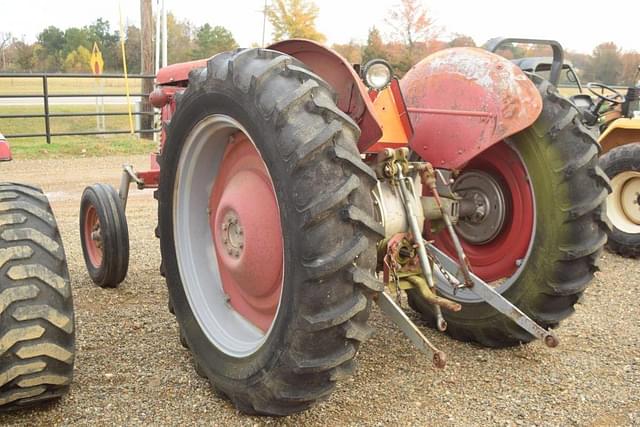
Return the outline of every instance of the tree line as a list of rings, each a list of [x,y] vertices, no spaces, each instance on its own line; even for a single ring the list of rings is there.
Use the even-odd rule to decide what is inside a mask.
[[[83,27],[63,30],[53,26],[44,29],[33,44],[19,40],[6,33],[0,33],[0,71],[90,72],[89,60],[94,42],[101,48],[107,71],[122,71],[122,62],[119,31],[112,31],[108,21],[99,18],[93,23]],[[371,59],[380,58],[388,60],[400,76],[421,59],[432,53],[448,47],[477,46],[476,41],[463,33],[444,38],[444,29],[435,23],[422,0],[401,0],[390,9],[384,24],[385,34],[377,25],[370,29],[365,43],[355,41],[331,46],[353,63],[364,63]],[[197,27],[169,12],[167,23],[169,36],[168,43],[168,56],[171,63],[203,58],[238,47],[232,33],[224,27],[207,24]],[[612,42],[605,42],[595,47],[590,55],[567,50],[566,59],[572,62],[582,80],[625,85],[633,84],[640,58],[640,53],[633,51],[624,52]],[[289,38],[306,38],[325,43],[326,37],[315,27],[320,8],[311,0],[273,0],[265,12],[273,30],[272,40],[277,41]],[[125,47],[129,72],[140,72],[140,29],[133,24],[125,29]],[[548,47],[517,45],[500,52],[508,58],[528,56],[552,56]]]
[[[54,26],[47,27],[38,34],[35,43],[28,43],[17,39],[8,33],[0,33],[0,71],[7,72],[91,72],[90,59],[94,43],[98,46],[102,54],[107,72],[123,72],[123,63],[120,38],[120,31],[111,29],[110,22],[99,17],[95,22],[79,28],[73,27],[63,30]],[[238,45],[230,31],[221,26],[213,26],[207,23],[197,28],[187,21],[178,19],[174,14],[168,13],[167,19],[168,37],[168,55],[172,63],[202,58],[221,51],[236,49]],[[130,73],[139,73],[141,56],[141,32],[138,26],[130,25],[125,30],[125,49],[128,69]]]

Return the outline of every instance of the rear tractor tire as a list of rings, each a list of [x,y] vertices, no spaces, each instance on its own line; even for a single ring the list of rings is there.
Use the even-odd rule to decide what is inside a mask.
[[[601,157],[600,162],[601,167],[611,180],[612,192],[607,199],[607,214],[612,226],[607,246],[610,251],[624,257],[633,258],[640,257],[640,142],[621,146],[611,150]]]
[[[499,233],[488,233],[495,230],[494,223],[461,220],[457,227],[474,272],[494,286],[496,290],[545,328],[553,328],[574,312],[574,306],[593,277],[597,262],[607,238],[606,233],[608,228],[604,205],[609,189],[609,181],[598,165],[598,146],[592,134],[581,124],[578,112],[569,101],[561,97],[552,85],[536,76],[530,76],[544,99],[543,112],[533,125],[482,153],[470,162],[460,175],[460,192],[483,188],[488,195],[485,200],[504,200],[504,208],[492,210],[500,214],[492,219],[501,226]],[[534,337],[467,290],[463,290],[454,295],[448,285],[438,289],[446,296],[462,304],[462,310],[456,313],[443,311],[450,336],[463,341],[473,341],[489,347],[503,347],[531,341]],[[409,304],[435,326],[434,317],[430,306],[415,293],[409,293]],[[447,236],[441,232],[433,237],[438,247],[453,256],[453,249]]]
[[[158,215],[162,257],[171,302],[185,341],[202,373],[244,413],[286,415],[306,409],[335,390],[336,381],[355,372],[355,357],[360,344],[373,332],[367,324],[372,296],[383,288],[375,276],[376,258],[375,244],[381,237],[381,227],[374,221],[371,191],[376,181],[374,173],[361,161],[356,145],[360,131],[356,124],[337,108],[332,90],[295,58],[273,51],[254,49],[220,54],[209,60],[207,68],[191,71],[189,84],[169,125],[160,178]]]
[[[72,379],[75,349],[74,315],[71,288],[65,253],[58,228],[47,198],[40,189],[20,184],[0,184],[0,412],[21,409],[47,402],[61,396],[67,392]]]
[[[93,282],[102,288],[116,288],[125,278],[128,270],[129,258],[129,241],[128,228],[124,208],[118,193],[112,186],[103,184],[95,184],[85,188],[81,199],[80,214],[80,232],[82,249],[86,267]]]

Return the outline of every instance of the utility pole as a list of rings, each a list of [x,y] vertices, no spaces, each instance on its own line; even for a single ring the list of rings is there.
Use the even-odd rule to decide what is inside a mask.
[[[154,74],[158,74],[157,73],[160,67],[160,59],[161,49],[160,51],[161,43],[161,25],[160,0],[156,0],[156,18],[155,41],[155,65]]]
[[[263,19],[262,36],[262,46],[264,49],[265,45],[265,35],[266,29],[267,9],[267,0],[264,1],[263,15]]]
[[[152,0],[140,0],[141,30],[141,74],[150,75],[154,75],[153,40],[153,19]],[[140,118],[141,129],[152,129],[154,122],[153,115],[142,114]],[[150,94],[153,90],[153,80],[149,79],[142,79],[142,94]],[[144,113],[152,113],[154,110],[149,101],[148,97],[143,97],[140,108],[140,111]],[[153,139],[153,132],[142,132],[141,137],[147,139]]]
[[[162,2],[162,67],[166,67],[168,64],[168,37],[167,16],[167,11],[166,7],[165,0],[161,0]]]

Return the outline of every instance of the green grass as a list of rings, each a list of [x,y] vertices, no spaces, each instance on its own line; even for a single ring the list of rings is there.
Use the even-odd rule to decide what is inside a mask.
[[[117,79],[71,78],[60,78],[50,77],[48,80],[48,89],[50,94],[96,93],[115,94],[125,94],[125,84],[124,79]],[[19,78],[12,78],[4,77],[0,79],[0,94],[7,95],[33,94],[40,95],[43,93],[42,78],[37,77]],[[129,85],[131,93],[140,93],[141,89],[141,79],[129,79]]]
[[[15,138],[10,140],[13,156],[17,159],[50,158],[81,156],[98,156],[143,154],[151,151],[155,146],[154,142],[144,139],[139,139],[136,135],[123,134],[119,135],[54,137],[51,144],[47,144],[45,138]],[[13,134],[44,133],[45,129],[44,118],[12,118],[10,119],[0,119],[0,133],[7,135]],[[63,118],[51,118],[51,132],[67,132],[96,131],[96,117],[65,117]],[[0,106],[0,114],[43,114],[43,109],[39,106]],[[106,130],[129,130],[128,116],[106,116],[105,121]],[[95,112],[95,106],[80,106],[63,105],[50,107],[51,112]],[[105,106],[105,112],[126,112],[126,106]]]

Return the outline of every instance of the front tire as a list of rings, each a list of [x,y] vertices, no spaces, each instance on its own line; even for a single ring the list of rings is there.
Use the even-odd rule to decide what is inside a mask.
[[[610,234],[607,246],[610,251],[624,257],[635,258],[640,256],[640,143],[631,143],[612,149],[600,158],[600,164],[602,168],[612,181],[612,192],[607,199],[607,214],[612,225],[612,230]]]
[[[570,102],[560,96],[551,84],[535,76],[530,76],[543,97],[544,104],[542,114],[532,126],[509,138],[509,147],[503,142],[487,150],[510,150],[518,155],[506,163],[501,161],[496,167],[513,171],[518,162],[522,163],[526,175],[521,180],[519,195],[508,194],[507,219],[502,227],[510,232],[509,236],[500,235],[489,243],[462,243],[468,246],[472,268],[483,280],[495,282],[496,290],[545,328],[554,327],[574,312],[574,306],[592,279],[601,250],[606,241],[607,223],[604,212],[604,204],[609,188],[608,179],[597,164],[598,146],[593,136],[581,123],[577,111]],[[447,331],[452,337],[464,341],[474,341],[489,347],[503,347],[531,341],[534,337],[467,290],[453,295],[446,284],[439,290],[463,305],[461,312],[443,312],[448,325]],[[434,326],[434,317],[430,306],[411,291],[408,302]],[[530,189],[533,203],[527,203],[526,188]],[[436,235],[436,242],[445,243],[443,249],[447,251],[445,239]],[[486,260],[492,261],[473,269],[475,263]],[[520,248],[523,235],[529,237]],[[491,259],[496,253],[500,253],[499,259]],[[510,180],[499,177],[498,182]],[[488,160],[496,160],[490,154]],[[479,165],[472,160],[471,165]]]
[[[112,186],[104,184],[95,184],[85,188],[81,199],[80,214],[80,234],[84,260],[89,275],[95,284],[104,288],[115,288],[124,280],[128,271],[129,259],[129,240],[128,227],[124,208],[117,191]]]
[[[254,49],[216,55],[205,69],[192,71],[188,86],[171,121],[162,160],[159,193],[159,226],[162,256],[170,298],[182,334],[201,372],[243,412],[284,416],[304,409],[333,392],[337,380],[354,372],[357,348],[372,332],[367,322],[373,293],[383,289],[374,275],[380,227],[374,220],[371,194],[376,177],[360,159],[356,146],[360,129],[336,107],[333,95],[327,85],[295,59],[273,51]],[[253,232],[259,222],[265,233]],[[244,204],[254,201],[250,210]]]
[[[20,184],[0,184],[0,412],[25,408],[55,399],[67,392],[72,379],[75,349],[75,334],[73,305],[70,281],[65,254],[58,228],[47,199],[40,189]]]

